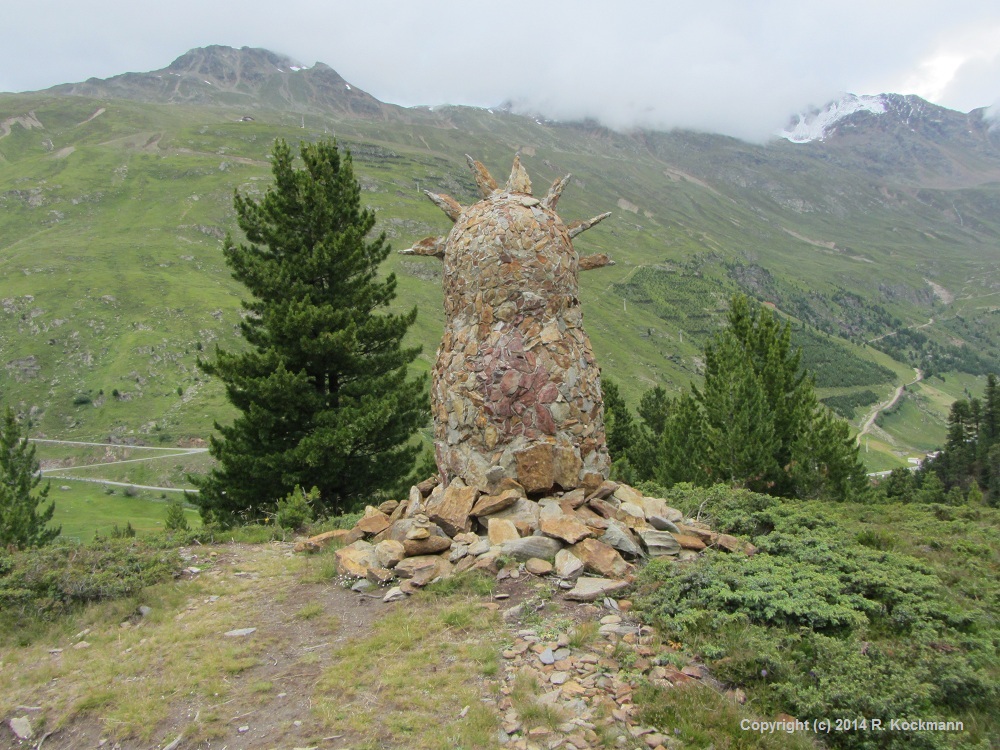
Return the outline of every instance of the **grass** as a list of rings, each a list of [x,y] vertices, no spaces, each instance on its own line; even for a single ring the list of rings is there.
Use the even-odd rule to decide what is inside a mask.
[[[595,641],[599,633],[599,623],[592,620],[586,620],[575,626],[569,633],[569,646],[574,649],[579,648],[586,648]]]
[[[324,671],[317,685],[320,698],[314,702],[313,711],[329,734],[349,733],[362,738],[358,747],[375,748],[389,741],[412,749],[495,748],[498,723],[495,711],[480,702],[488,680],[496,674],[498,656],[493,645],[500,627],[498,616],[462,596],[442,608],[433,604],[438,597],[420,597],[378,621],[371,636],[356,639],[335,650],[332,665]],[[462,716],[462,708],[468,706],[469,710]]]
[[[553,730],[568,719],[564,712],[555,706],[539,702],[542,692],[542,686],[534,674],[522,672],[515,676],[510,695],[512,703],[518,714],[526,733],[536,727],[540,726]]]
[[[280,638],[266,626],[247,639],[225,638],[223,632],[248,625],[248,620],[260,625],[259,615],[252,611],[264,589],[275,594],[295,582],[296,569],[276,550],[261,549],[242,563],[244,577],[229,575],[159,585],[145,589],[138,597],[92,605],[70,617],[36,626],[30,645],[20,647],[8,642],[0,644],[0,658],[7,676],[0,687],[0,710],[7,714],[17,705],[44,705],[44,710],[31,718],[38,732],[52,730],[89,717],[99,722],[102,736],[113,738],[131,737],[148,744],[164,722],[176,721],[177,703],[194,706],[198,717],[185,732],[192,742],[209,738],[224,728],[231,713],[218,710],[234,697],[252,702],[274,693],[273,681],[253,677],[265,658],[280,648]],[[139,603],[151,607],[150,615],[140,618],[135,616]],[[73,648],[85,629],[88,649]],[[60,687],[56,692],[49,689],[54,680]]]
[[[100,484],[66,481],[53,478],[49,498],[56,506],[52,525],[62,525],[62,538],[87,543],[97,534],[107,535],[116,524],[121,527],[130,522],[139,535],[147,534],[163,530],[166,511],[166,501],[159,492],[139,490],[131,497],[124,494],[125,488],[114,488],[114,494],[108,494]],[[201,524],[199,513],[193,507],[186,507],[185,511],[190,529],[197,529]],[[62,490],[63,485],[70,489]]]
[[[919,451],[931,451],[943,447],[947,434],[947,410],[943,413],[935,408],[935,403],[926,397],[924,389],[915,387],[903,395],[891,410],[883,412],[877,420],[878,426],[902,444],[908,445]]]
[[[760,722],[761,718],[724,695],[711,688],[693,682],[669,689],[651,686],[641,687],[636,696],[636,704],[642,707],[638,719],[644,724],[656,727],[687,748],[729,748],[733,750],[813,750],[816,746],[810,733],[756,732],[748,728],[751,722]]]
[[[492,596],[496,586],[496,578],[480,571],[473,570],[433,582],[423,590],[432,596],[449,597],[461,594],[472,596]]]
[[[256,726],[263,714],[289,746],[312,746],[322,737],[341,735],[355,748],[498,748],[499,702],[508,696],[524,729],[559,734],[569,715],[539,699],[550,688],[528,669],[501,682],[500,646],[511,638],[499,615],[482,604],[495,581],[475,572],[433,585],[401,604],[387,606],[354,597],[322,574],[333,553],[288,557],[286,545],[196,547],[201,575],[151,587],[130,598],[92,605],[51,621],[17,625],[0,633],[0,714],[9,715],[19,705],[43,706],[32,721],[39,732],[94,726],[93,745],[101,738],[153,746],[183,735],[191,745],[231,744],[241,723]],[[744,578],[726,595],[745,598],[744,619],[705,622],[720,613],[694,607],[682,632],[652,616],[660,631],[653,643],[653,663],[681,668],[693,657],[708,665],[720,689],[692,683],[667,689],[648,684],[634,693],[640,723],[694,748],[815,748],[812,735],[752,732],[744,722],[775,719],[783,711],[798,718],[847,715],[855,708],[851,700],[914,700],[920,686],[908,682],[915,655],[932,659],[936,686],[961,698],[963,689],[988,690],[997,682],[995,655],[982,647],[996,637],[991,615],[1000,599],[1000,510],[978,507],[773,502],[764,509],[759,497],[725,492],[712,491],[704,510],[718,527],[753,536],[762,551],[750,559],[710,553],[689,566],[659,565],[681,573],[721,561],[737,565]],[[597,621],[578,621],[545,597],[538,582],[531,621],[543,642],[567,632],[571,648],[602,652],[625,670],[637,668],[637,653],[623,644],[600,644]],[[845,621],[843,604],[896,596],[892,622],[868,608],[873,625],[855,641],[827,625],[782,627],[761,624],[769,618],[801,618],[821,609],[828,622]],[[989,746],[997,720],[988,710],[955,708],[948,715],[966,721],[967,733],[927,747]],[[759,574],[771,560],[794,553],[796,607]],[[790,670],[794,660],[808,658],[822,685],[853,687],[832,696]],[[912,737],[894,737],[865,746],[858,735],[823,740],[844,747],[903,747]],[[863,644],[898,661],[886,674],[869,674]],[[600,746],[615,747],[618,728],[594,717]],[[732,571],[723,567],[699,582],[701,593],[715,591]],[[837,575],[854,575],[864,585],[847,593],[838,589]],[[222,633],[251,625],[258,630],[246,638],[226,638]],[[649,581],[643,580],[637,601],[640,614],[651,616],[645,604]],[[749,700],[742,706],[724,689],[739,685]],[[309,707],[307,711],[282,713],[289,703]],[[336,591],[346,596],[336,610],[329,607]],[[363,628],[353,625],[379,607]],[[881,691],[886,679],[899,681],[892,690]],[[819,577],[811,569],[832,559]],[[147,617],[138,616],[139,604],[152,608]],[[848,548],[850,560],[830,555]],[[929,641],[928,628],[945,627]],[[859,573],[855,560],[871,563]],[[914,627],[899,631],[908,616]],[[73,648],[83,638],[90,648]]]

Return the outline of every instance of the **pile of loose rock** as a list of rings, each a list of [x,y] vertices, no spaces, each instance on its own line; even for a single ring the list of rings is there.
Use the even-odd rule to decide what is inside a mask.
[[[658,644],[651,627],[641,625],[626,613],[632,602],[605,598],[604,609],[588,604],[600,625],[592,640],[581,639],[579,630],[541,633],[538,627],[516,629],[514,643],[503,651],[504,675],[498,707],[501,713],[501,742],[515,750],[557,746],[569,750],[584,750],[603,746],[617,734],[616,746],[660,750],[682,747],[683,743],[665,731],[641,724],[633,699],[634,692],[644,683],[665,688],[692,682],[711,681],[702,665],[689,663],[679,668],[663,656],[675,650]],[[562,723],[550,727],[518,710],[518,681],[532,686],[534,695],[529,705],[551,708]],[[745,697],[734,692],[729,695],[736,702]]]
[[[490,495],[455,479],[445,488],[433,478],[412,487],[407,500],[367,507],[363,518],[352,529],[327,532],[298,543],[298,551],[318,549],[337,538],[345,545],[336,551],[339,574],[364,579],[382,586],[394,585],[385,596],[386,601],[401,598],[437,579],[474,569],[495,574],[512,563],[537,576],[557,576],[568,600],[594,601],[631,584],[636,564],[651,557],[691,558],[710,545],[731,552],[754,553],[753,546],[732,536],[716,533],[658,498],[647,497],[629,486],[605,480],[597,486],[531,498],[520,483],[504,478]]]

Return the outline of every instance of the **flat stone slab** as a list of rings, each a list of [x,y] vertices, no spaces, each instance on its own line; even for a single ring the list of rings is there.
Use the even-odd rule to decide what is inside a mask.
[[[654,557],[678,554],[682,546],[671,533],[664,531],[640,531],[639,535],[647,549],[650,556]]]
[[[593,577],[580,577],[573,589],[565,593],[565,598],[575,601],[592,602],[607,595],[623,589],[630,584],[626,581]]]
[[[500,545],[501,554],[512,557],[517,560],[524,562],[532,558],[540,558],[544,560],[551,560],[562,549],[562,545],[558,540],[543,536],[531,536],[509,541]]]
[[[575,544],[583,539],[594,535],[594,531],[579,520],[561,514],[561,508],[556,507],[560,514],[556,517],[542,517],[540,521],[540,527],[543,534],[563,541],[570,545]]]

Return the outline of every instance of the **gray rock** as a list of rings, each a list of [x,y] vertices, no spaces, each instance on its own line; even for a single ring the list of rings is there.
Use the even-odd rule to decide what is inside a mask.
[[[257,628],[242,628],[240,629],[236,629],[225,632],[223,636],[230,637],[242,637],[247,636],[255,632]]]
[[[351,586],[351,590],[355,592],[363,592],[369,589],[373,586],[373,583],[366,579],[360,579]]]
[[[582,561],[569,550],[564,549],[557,552],[555,559],[555,572],[561,578],[571,580],[580,576],[584,570],[584,565]]]
[[[509,541],[501,545],[501,553],[520,561],[526,561],[531,558],[539,558],[551,561],[562,548],[562,544],[557,540],[542,536],[531,536]]]
[[[539,659],[542,663],[546,665],[553,664],[555,660],[554,652],[549,648],[545,648],[539,655]]]
[[[538,503],[532,501],[525,498],[518,498],[514,504],[500,511],[489,516],[489,518],[495,518],[509,520],[515,523],[527,523],[533,528],[537,528],[539,520],[540,509]]]
[[[563,516],[564,512],[557,499],[553,498],[543,498],[538,501],[539,511],[539,520],[547,518],[558,518]]]
[[[640,531],[639,535],[648,552],[651,557],[656,557],[670,555],[676,555],[681,549],[679,542],[667,531]]]
[[[661,516],[652,515],[647,518],[649,524],[656,530],[679,534],[680,532],[677,526],[671,521]]]
[[[23,741],[31,739],[33,732],[30,722],[27,716],[11,718],[8,722],[9,727],[18,739]]]
[[[607,624],[599,626],[599,633],[604,636],[615,635],[621,636],[629,634],[637,634],[638,630],[637,626],[632,626],[621,624]]]
[[[609,594],[625,588],[630,584],[626,581],[592,577],[582,577],[577,580],[575,587],[566,593],[566,598],[575,601],[592,602]]]
[[[472,556],[478,556],[487,552],[488,552],[491,546],[489,539],[486,537],[480,537],[479,541],[470,545],[468,549],[468,554]]]
[[[153,611],[151,607],[143,605],[138,608],[139,614],[143,617],[148,617]]]
[[[525,607],[524,603],[522,603],[509,608],[502,613],[502,619],[506,622],[512,622],[520,619],[525,611]]]
[[[405,599],[407,595],[402,590],[400,587],[394,587],[389,590],[383,598],[383,602],[391,602]]]
[[[623,523],[614,519],[607,519],[608,527],[603,536],[600,537],[600,541],[623,553],[628,555],[634,558],[646,556],[639,544],[626,525]]]

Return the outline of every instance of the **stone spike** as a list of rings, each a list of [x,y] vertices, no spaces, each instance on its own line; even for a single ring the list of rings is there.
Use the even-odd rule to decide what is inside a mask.
[[[519,155],[515,155],[512,170],[505,187],[506,192],[531,195],[532,191],[530,179],[526,171],[521,165]]]
[[[399,251],[400,254],[428,256],[435,257],[443,259],[444,255],[445,239],[443,236],[429,236],[415,243],[411,247]]]
[[[482,198],[487,198],[498,189],[498,184],[483,164],[466,154],[467,162],[472,172]]]
[[[437,205],[454,223],[459,217],[463,208],[456,200],[447,195],[441,194],[436,194],[425,190],[424,192],[431,201]]]
[[[554,210],[559,199],[563,191],[571,178],[571,174],[567,174],[565,177],[555,180],[549,190],[542,202],[542,206],[547,209]]]
[[[616,264],[606,253],[598,253],[579,258],[579,271],[585,271],[590,270]]]
[[[582,220],[573,222],[567,227],[569,236],[571,239],[575,237],[599,223],[611,215],[611,212],[607,212],[586,220]]]

